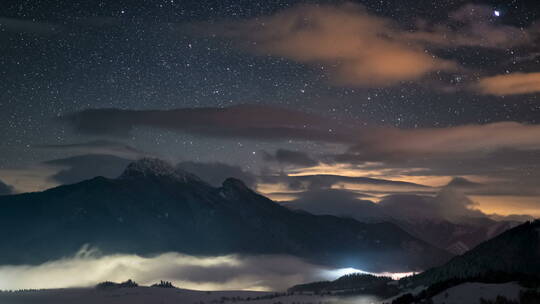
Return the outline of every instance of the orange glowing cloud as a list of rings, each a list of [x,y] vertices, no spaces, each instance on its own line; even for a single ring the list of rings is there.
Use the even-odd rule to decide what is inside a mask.
[[[493,95],[505,95],[526,94],[540,92],[540,73],[512,73],[510,74],[493,76],[481,79],[476,86],[477,90],[484,94]]]
[[[509,215],[526,214],[535,217],[540,218],[540,208],[538,208],[539,196],[533,196],[507,195],[506,196],[488,195],[472,195],[471,199],[478,203],[478,208],[489,214]]]
[[[405,81],[416,80],[431,72],[456,69],[456,65],[452,62],[438,58],[431,54],[420,44],[412,44],[399,38],[402,31],[389,19],[368,14],[363,7],[355,4],[347,3],[339,6],[305,5],[283,11],[272,16],[254,19],[243,22],[232,22],[225,25],[223,29],[218,29],[218,35],[235,39],[244,44],[244,48],[257,54],[279,56],[316,66],[327,72],[330,82],[342,85],[375,86],[386,86]]]
[[[447,155],[453,153],[482,152],[495,151],[499,149],[510,149],[529,150],[540,149],[540,126],[523,124],[515,122],[499,122],[483,125],[468,125],[444,128],[408,129],[408,130],[392,128],[375,130],[370,133],[365,132],[351,151],[363,156],[396,157]]]

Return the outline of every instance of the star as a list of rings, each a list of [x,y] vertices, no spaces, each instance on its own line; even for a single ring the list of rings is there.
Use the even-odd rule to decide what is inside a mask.
[[[493,16],[500,17],[501,13],[502,12],[498,10],[494,10],[493,14],[495,15]]]

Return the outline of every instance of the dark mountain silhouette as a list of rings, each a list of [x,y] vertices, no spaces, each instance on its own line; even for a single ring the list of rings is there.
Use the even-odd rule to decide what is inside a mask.
[[[357,192],[340,189],[311,189],[298,194],[298,198],[292,201],[282,202],[284,206],[296,210],[301,209],[317,215],[332,215],[346,217],[350,217],[362,222],[372,223],[391,222],[415,237],[453,254],[462,254],[479,244],[525,221],[517,217],[510,218],[502,217],[497,220],[493,220],[487,215],[477,210],[470,209],[471,201],[459,191],[446,187],[435,196],[404,194],[397,194],[386,196],[378,203],[368,200],[359,200]]]
[[[409,235],[396,226],[388,223],[369,224],[333,216],[318,216],[303,212],[292,211],[247,188],[241,180],[227,178],[221,187],[213,187],[192,174],[175,168],[159,160],[144,159],[130,164],[119,178],[113,179],[98,177],[75,184],[62,186],[42,192],[0,197],[0,237],[1,243],[0,264],[16,264],[39,263],[73,254],[85,244],[98,247],[103,253],[126,253],[149,254],[172,251],[198,255],[209,255],[235,253],[246,254],[290,254],[307,258],[313,261],[346,267],[354,267],[372,271],[415,270],[442,264],[450,258],[449,254]]]
[[[492,220],[487,217],[478,217],[476,218],[471,217],[464,218],[460,221],[451,221],[442,219],[399,220],[395,219],[389,220],[397,225],[405,231],[416,237],[429,243],[439,248],[444,249],[456,255],[462,254],[473,248],[479,244],[496,236],[503,232],[520,224],[519,222],[513,221],[498,221]]]
[[[376,276],[368,274],[355,273],[353,274],[345,275],[333,281],[323,281],[304,284],[296,285],[288,289],[288,292],[293,293],[303,293],[326,294],[328,293],[337,295],[360,294],[365,294],[376,295],[382,297],[390,297],[398,294],[400,290],[396,284],[392,284],[393,280],[389,277],[380,276]]]
[[[455,281],[465,281],[480,278],[496,277],[507,278],[521,278],[525,276],[536,276],[540,278],[540,219],[532,222],[527,222],[509,230],[492,239],[482,243],[473,249],[460,256],[456,256],[443,266],[437,267],[424,272],[410,278],[404,279],[404,282],[411,282],[414,284],[420,284],[429,285],[452,280]]]

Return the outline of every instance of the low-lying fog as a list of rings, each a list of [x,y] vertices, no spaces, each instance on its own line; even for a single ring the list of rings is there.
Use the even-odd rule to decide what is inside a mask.
[[[100,255],[98,251],[83,248],[76,255],[38,265],[0,265],[0,290],[35,289],[78,287],[92,286],[103,281],[123,281],[131,279],[142,285],[149,285],[164,280],[170,281],[179,288],[202,290],[236,290],[283,291],[296,284],[321,280],[332,280],[347,273],[360,272],[361,270],[351,268],[333,269],[309,263],[297,257],[278,255],[245,256],[233,255],[210,257],[199,257],[175,253],[165,253],[151,257],[124,254]],[[399,277],[407,274],[384,274]]]

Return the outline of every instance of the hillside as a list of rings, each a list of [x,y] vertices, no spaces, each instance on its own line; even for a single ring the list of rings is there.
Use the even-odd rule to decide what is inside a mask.
[[[470,251],[460,256],[456,256],[443,266],[434,268],[410,278],[410,280],[416,284],[433,284],[450,280],[468,280],[466,279],[488,276],[495,273],[513,275],[525,275],[538,276],[540,273],[540,219],[532,222],[527,222],[507,231],[492,239],[482,243]]]

